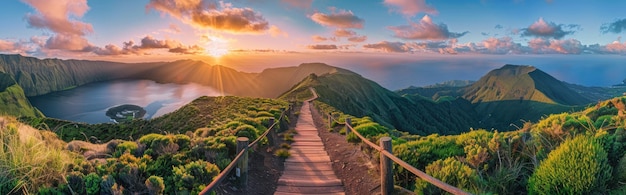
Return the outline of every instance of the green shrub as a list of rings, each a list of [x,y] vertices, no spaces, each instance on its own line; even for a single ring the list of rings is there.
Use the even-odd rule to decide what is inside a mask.
[[[274,154],[276,156],[282,158],[287,158],[291,155],[289,151],[287,149],[281,148],[277,150],[276,150]]]
[[[291,145],[286,143],[282,143],[280,146],[280,148],[289,149],[291,148]]]
[[[91,173],[84,177],[84,180],[86,189],[86,193],[89,195],[93,195],[100,194],[100,183],[102,182],[102,178],[98,175],[95,173]]]
[[[205,185],[209,184],[220,171],[216,165],[207,162],[202,160],[197,160],[184,165],[180,165],[172,168],[174,184],[177,192],[182,193],[188,194],[189,193],[193,194],[197,194],[203,189]]]
[[[127,152],[133,154],[135,154],[138,148],[138,146],[136,142],[130,141],[124,141],[116,146],[115,152],[113,155],[114,157],[118,157]]]
[[[432,163],[426,167],[426,174],[430,175],[446,183],[464,190],[476,193],[480,191],[482,185],[482,181],[475,169],[473,169],[454,158],[455,157],[450,157],[443,160],[438,160]],[[424,191],[429,193],[443,193],[439,189],[435,187],[430,184],[425,185],[423,180],[418,180],[416,183],[416,192],[419,193]]]
[[[255,140],[257,136],[256,129],[256,128],[250,125],[245,124],[245,125],[238,126],[235,130],[235,135],[238,137],[246,137],[250,139],[248,140]]]
[[[607,153],[599,142],[595,138],[586,136],[578,136],[573,139],[568,139],[550,153],[547,158],[542,162],[529,179],[528,184],[528,189],[530,194],[588,194],[592,192],[596,193],[605,191],[607,184],[611,177],[612,169],[608,164]]]
[[[111,175],[106,175],[102,177],[102,181],[100,183],[100,188],[101,194],[114,194],[114,186],[116,185],[114,177]]]
[[[163,194],[164,188],[165,190],[165,185],[162,177],[156,176],[150,176],[145,182],[146,187],[147,187],[150,194]]]
[[[623,158],[620,158],[619,163],[616,167],[616,171],[615,179],[619,182],[625,183],[626,181],[626,154],[621,157]]]
[[[85,183],[83,179],[84,175],[82,173],[78,172],[71,172],[70,174],[66,176],[68,187],[71,188],[72,192],[74,193],[81,194],[85,194],[86,190],[85,185]]]
[[[351,132],[350,133],[346,135],[346,140],[351,143],[359,143],[361,140],[360,139],[355,133]]]
[[[353,129],[359,132],[362,135],[367,138],[370,137],[375,136],[379,134],[387,133],[388,131],[389,130],[385,127],[377,123],[369,121],[369,122],[359,124]]]
[[[274,115],[266,111],[261,111],[257,113],[256,116],[257,117],[274,117]]]

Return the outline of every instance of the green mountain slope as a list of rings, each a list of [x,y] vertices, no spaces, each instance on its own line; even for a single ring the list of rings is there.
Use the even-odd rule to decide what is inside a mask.
[[[6,73],[0,72],[0,115],[25,116],[34,117],[43,116],[40,111],[33,107],[28,100],[25,95],[23,90],[13,79],[10,75]]]
[[[567,105],[580,105],[592,102],[568,87],[562,82],[542,71],[531,66],[506,65],[501,68],[491,71],[475,83],[464,89],[463,97],[469,100],[473,103],[507,100],[525,100],[549,103],[553,103]]]
[[[437,103],[427,100],[419,100],[413,101],[396,94],[382,87],[373,81],[366,79],[355,73],[344,73],[338,72],[319,76],[311,75],[286,93],[280,97],[287,100],[305,96],[298,94],[307,92],[309,87],[313,87],[320,96],[318,100],[336,108],[348,114],[359,117],[368,116],[385,126],[412,133],[424,135],[435,133],[442,134],[455,134],[469,130],[469,128],[476,125],[474,116],[471,112],[471,106],[469,102],[461,99],[450,102]]]

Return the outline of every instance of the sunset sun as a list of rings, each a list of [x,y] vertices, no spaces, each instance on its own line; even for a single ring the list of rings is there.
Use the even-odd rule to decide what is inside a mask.
[[[205,46],[205,50],[208,55],[218,58],[228,54],[228,41],[222,38],[211,36],[212,37],[207,37],[208,41]]]

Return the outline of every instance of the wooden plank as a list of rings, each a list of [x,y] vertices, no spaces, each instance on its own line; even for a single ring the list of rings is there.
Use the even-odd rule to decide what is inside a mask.
[[[316,156],[318,157],[310,156],[304,156],[306,157],[298,156],[291,156],[284,161],[286,162],[329,162],[330,160],[331,159],[327,156]]]
[[[287,172],[282,175],[284,176],[288,174],[288,176],[314,176],[325,175],[334,174],[334,171],[330,170],[322,171],[298,171],[294,170],[287,173]]]
[[[278,185],[295,186],[312,187],[333,186],[339,186],[343,185],[341,180],[337,179],[320,180],[303,178],[304,179],[286,179],[280,178],[278,181]]]
[[[311,194],[330,194],[335,193],[344,192],[344,188],[341,186],[337,186],[317,187],[307,187],[289,186],[285,186],[279,185],[281,186],[277,186],[277,188],[276,192],[290,193]]]
[[[285,166],[284,170],[285,172],[292,171],[332,171],[333,169],[330,163],[309,163],[289,162],[285,162]]]
[[[316,194],[318,193],[306,194],[308,195],[345,195],[345,193],[343,192],[338,192],[336,193],[326,193]],[[306,193],[294,193],[280,192],[276,192],[275,195],[299,195],[304,194]]]
[[[334,174],[328,175],[284,175],[280,177],[280,179],[289,180],[307,180],[311,181],[316,180],[320,180],[324,181],[329,180],[334,180],[339,179]]]

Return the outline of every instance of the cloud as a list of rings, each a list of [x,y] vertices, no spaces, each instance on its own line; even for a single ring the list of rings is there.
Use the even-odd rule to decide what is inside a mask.
[[[393,42],[383,41],[378,43],[372,44],[367,44],[362,47],[364,48],[377,50],[390,53],[402,53],[411,52],[411,50],[405,43],[399,42]]]
[[[0,52],[19,53],[23,54],[26,53],[33,52],[33,49],[28,42],[22,41],[16,41],[6,40],[0,39]]]
[[[189,23],[198,28],[206,28],[236,34],[262,34],[270,29],[269,22],[265,20],[263,16],[259,13],[250,8],[237,8],[232,6],[232,4],[220,2],[219,5],[208,5],[201,0],[151,0],[146,7],[148,9],[152,9],[166,13],[185,22]]]
[[[536,38],[529,41],[528,45],[534,54],[552,54],[556,53],[567,54],[581,54],[585,47],[578,40],[574,39],[561,40],[551,39],[549,40],[540,38]]]
[[[333,36],[340,37],[351,37],[356,36],[356,32],[355,32],[351,30],[342,29],[339,29],[335,30],[333,34],[335,35]]]
[[[85,23],[77,20],[69,19],[73,16],[80,19],[89,9],[86,0],[60,0],[56,1],[38,0],[22,0],[35,9],[38,13],[28,13],[25,17],[26,20],[31,27],[41,29],[46,29],[58,34],[83,36],[93,32],[93,28],[91,24]]]
[[[338,49],[337,45],[332,44],[328,45],[319,44],[317,45],[308,45],[307,47],[308,49],[321,50],[334,50]]]
[[[331,27],[344,28],[356,28],[360,29],[364,27],[363,26],[364,20],[356,16],[350,11],[343,10],[339,10],[339,12],[335,12],[334,9],[331,9],[332,13],[328,14],[317,12],[310,16],[313,21],[321,25]]]
[[[313,1],[314,0],[281,0],[281,2],[293,7],[307,9],[311,8]]]
[[[57,1],[35,0],[24,0],[24,2],[36,10],[36,13],[29,13],[24,17],[31,28],[43,29],[51,31],[52,33],[45,42],[38,45],[47,49],[52,49],[72,51],[79,51],[88,50],[92,45],[83,36],[94,32],[91,24],[80,21],[78,21],[89,9],[89,7],[86,0],[61,0]]]
[[[197,54],[204,53],[205,49],[197,45],[185,45],[180,42],[176,40],[170,39],[160,40],[148,35],[141,39],[137,46],[133,40],[123,43],[123,47],[119,47],[111,44],[107,45],[103,48],[97,47],[90,47],[84,50],[99,55],[128,55],[132,54],[141,55],[146,55],[151,50],[156,50],[160,49],[165,50],[171,53],[186,54]]]
[[[503,29],[503,26],[499,24],[498,24],[493,27],[496,29]]]
[[[620,43],[620,38],[617,38],[619,39],[611,43],[606,45],[604,48],[607,53],[619,53],[623,54],[626,53],[626,42],[622,43]]]
[[[197,54],[204,53],[205,49],[197,45],[192,45],[194,46],[180,46],[175,48],[171,48],[167,51],[172,53],[187,54]]]
[[[356,36],[348,38],[348,41],[353,42],[363,42],[367,40],[367,36]]]
[[[269,34],[273,37],[277,37],[279,36],[288,37],[288,33],[287,33],[283,31],[277,27],[273,25],[271,27],[270,25]]]
[[[410,22],[410,25],[399,26],[395,26],[387,27],[394,32],[396,37],[407,40],[442,40],[452,38],[457,38],[462,36],[468,33],[468,31],[461,33],[450,32],[445,24],[434,24],[431,18],[426,14],[418,23]]]
[[[532,24],[527,28],[521,29],[522,36],[531,36],[541,38],[549,38],[560,39],[567,35],[575,33],[574,29],[580,27],[577,25],[571,25],[558,24],[558,25],[553,22],[546,22],[543,18],[539,18],[539,20]],[[569,29],[570,31],[563,30],[565,28]]]
[[[483,53],[497,54],[522,53],[522,48],[521,44],[513,42],[512,38],[510,37],[505,37],[499,38],[491,37],[487,39],[482,41],[482,46],[488,51],[483,51]]]
[[[178,26],[174,24],[170,24],[168,28],[170,30],[175,33],[180,33],[181,31],[181,30]]]
[[[384,4],[392,8],[403,15],[411,17],[416,15],[418,13],[423,12],[429,14],[435,14],[439,13],[432,7],[427,5],[425,1],[426,0],[384,0]]]
[[[45,43],[45,48],[50,49],[55,49],[71,51],[82,51],[89,47],[93,46],[83,37],[76,35],[70,35],[58,34],[49,38]]]
[[[621,33],[621,32],[626,30],[626,18],[624,19],[620,19],[615,21],[611,23],[607,23],[603,24],[600,28],[601,32],[605,34],[610,32],[613,33]]]
[[[322,42],[328,40],[328,38],[317,35],[313,35],[315,36],[312,36],[313,41],[318,42]]]

